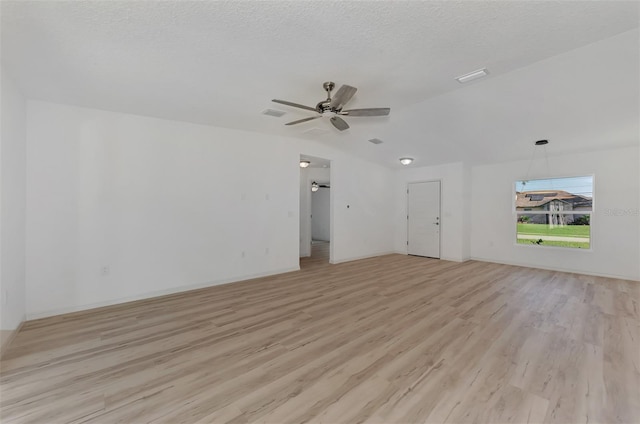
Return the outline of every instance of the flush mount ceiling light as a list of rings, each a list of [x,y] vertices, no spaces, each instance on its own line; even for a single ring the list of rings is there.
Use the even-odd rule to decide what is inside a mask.
[[[302,168],[306,168],[309,167],[311,162],[307,160],[301,160],[299,165],[301,169]]]
[[[464,83],[481,78],[487,76],[489,72],[486,68],[482,68],[482,69],[477,70],[461,76],[454,78],[460,83]]]
[[[399,160],[402,165],[407,165],[411,164],[414,160],[413,158],[407,157],[402,157],[404,158],[400,158]]]

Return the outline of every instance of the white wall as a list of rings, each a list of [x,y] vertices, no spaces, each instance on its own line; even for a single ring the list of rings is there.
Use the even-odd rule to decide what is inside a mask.
[[[319,187],[318,191],[312,192],[311,196],[312,200],[312,239],[322,241],[330,241],[330,188],[324,187]]]
[[[394,253],[394,206],[392,200],[394,196],[394,172],[387,168],[353,157],[345,157],[344,160],[331,161],[331,240],[332,264],[366,257]]]
[[[387,200],[392,196],[392,171],[352,157],[320,143],[35,101],[27,102],[27,315],[38,317],[186,289],[297,269],[299,236],[299,154],[303,152],[332,160],[333,195],[340,207],[332,211],[335,239],[331,249],[335,263],[393,251],[392,208]]]
[[[525,178],[530,161],[520,161],[472,167],[472,213],[471,254],[474,259],[591,274],[640,280],[640,191],[639,154],[638,147],[631,147],[563,156],[549,157],[549,174],[541,159],[534,162],[529,179],[552,177],[595,175],[594,188],[594,213],[592,217],[592,251],[521,245],[515,245],[515,219],[513,209],[513,184],[516,180]]]
[[[397,171],[396,179],[395,198],[396,207],[395,214],[396,233],[395,242],[395,250],[399,253],[407,254],[407,183],[441,180],[441,260],[463,261],[468,259],[468,227],[466,205],[464,196],[468,189],[469,183],[466,179],[465,165],[461,162],[453,163],[434,166],[410,168]]]
[[[0,88],[1,105],[0,156],[0,328],[4,340],[25,318],[25,208],[26,186],[25,182],[26,164],[26,111],[25,100],[9,75],[2,69]]]

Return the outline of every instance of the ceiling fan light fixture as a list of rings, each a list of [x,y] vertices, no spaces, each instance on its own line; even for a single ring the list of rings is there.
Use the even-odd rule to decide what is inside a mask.
[[[489,73],[487,69],[486,68],[482,68],[455,78],[459,83],[464,83],[468,82],[487,76]]]
[[[300,160],[299,166],[301,167],[299,168],[306,168],[310,166],[311,162],[307,160]]]
[[[407,165],[411,164],[414,160],[413,158],[407,157],[402,157],[404,158],[400,158],[399,160],[401,164],[406,166]]]

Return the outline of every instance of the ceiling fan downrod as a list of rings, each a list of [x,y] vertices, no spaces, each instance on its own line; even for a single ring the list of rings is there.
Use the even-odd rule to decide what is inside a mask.
[[[327,93],[327,100],[319,102],[316,106],[316,110],[321,114],[332,111],[331,104],[331,92],[335,87],[335,83],[330,81],[323,83],[323,87]]]

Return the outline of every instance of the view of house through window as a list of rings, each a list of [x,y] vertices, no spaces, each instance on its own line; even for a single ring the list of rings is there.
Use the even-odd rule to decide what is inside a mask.
[[[517,218],[517,228],[516,235],[518,244],[590,249],[591,243],[591,217],[593,210],[593,177],[588,175],[583,177],[574,177],[515,181],[515,210]]]

